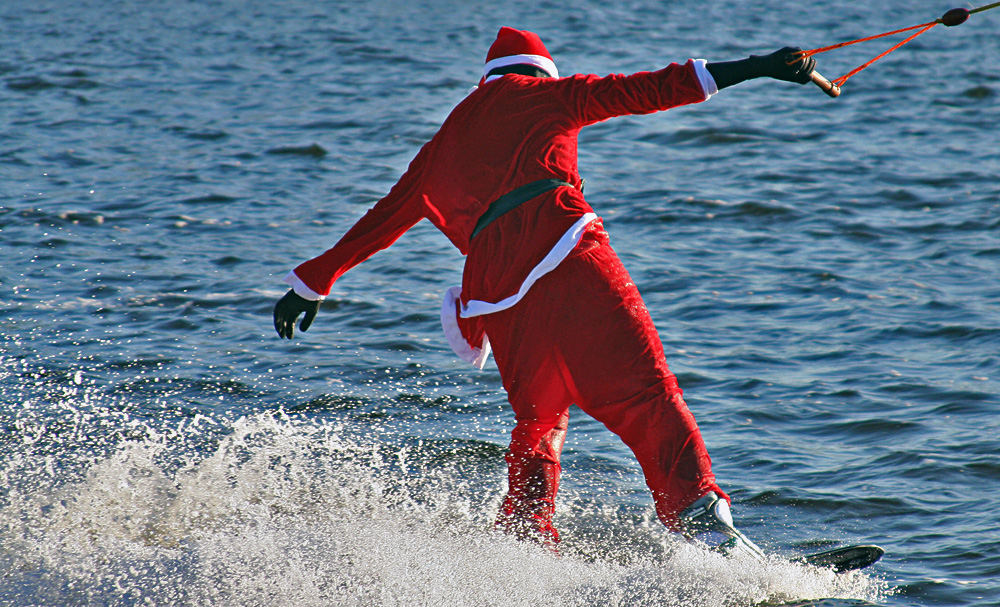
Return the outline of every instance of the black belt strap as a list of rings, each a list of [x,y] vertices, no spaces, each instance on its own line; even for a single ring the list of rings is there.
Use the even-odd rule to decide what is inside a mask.
[[[496,219],[520,205],[544,193],[559,187],[574,187],[570,183],[557,179],[543,179],[526,184],[511,191],[492,202],[488,208],[478,220],[470,236],[470,240]]]

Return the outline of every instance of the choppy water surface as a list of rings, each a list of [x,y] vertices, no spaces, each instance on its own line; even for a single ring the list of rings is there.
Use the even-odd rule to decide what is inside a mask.
[[[147,7],[129,2],[12,1],[0,6],[0,243],[0,603],[15,605],[917,605],[994,605],[1000,602],[999,441],[1000,303],[999,11],[981,13],[959,28],[937,28],[850,81],[842,98],[831,101],[814,88],[755,81],[724,92],[706,104],[592,126],[581,135],[581,162],[590,201],[605,219],[617,249],[640,285],[745,531],[774,553],[792,555],[848,542],[875,542],[888,549],[884,560],[862,574],[839,577],[784,562],[734,563],[673,543],[655,521],[639,470],[619,441],[578,411],[572,416],[558,520],[565,539],[562,559],[519,545],[488,531],[506,479],[502,457],[512,423],[495,369],[475,373],[451,357],[436,324],[439,296],[460,278],[461,258],[426,222],[341,280],[311,331],[288,344],[273,336],[269,314],[287,268],[325,249],[394,182],[416,150],[475,81],[484,52],[500,23],[538,30],[565,73],[635,71],[694,56],[723,60],[793,44],[814,47],[933,19],[952,6],[896,1],[876,7],[838,0],[809,3],[581,3],[575,8],[518,1],[501,8],[450,3],[179,2]],[[820,56],[821,71],[836,77],[889,46],[879,41]]]

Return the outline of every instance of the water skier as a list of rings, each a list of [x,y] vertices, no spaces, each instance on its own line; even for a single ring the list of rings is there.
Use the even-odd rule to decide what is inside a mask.
[[[718,486],[702,436],[665,359],[661,341],[634,282],[611,247],[602,222],[584,198],[577,163],[577,136],[582,127],[617,116],[649,113],[706,100],[721,89],[752,78],[767,77],[798,83],[809,82],[814,59],[798,59],[793,48],[731,62],[692,60],[656,71],[603,77],[578,75],[563,78],[537,34],[503,27],[488,51],[480,85],[453,110],[434,137],[423,146],[399,181],[331,249],[297,267],[284,279],[293,287],[274,307],[274,326],[281,337],[291,338],[297,318],[304,314],[299,330],[306,331],[336,280],[349,269],[390,245],[421,219],[428,219],[467,257],[461,287],[449,290],[441,315],[446,334],[455,352],[481,368],[491,349],[516,418],[507,456],[509,488],[495,525],[507,533],[554,548],[560,537],[552,522],[569,407],[573,402],[618,435],[636,456],[652,494],[657,515],[668,528],[725,553],[760,555],[760,550],[733,526],[728,497]]]

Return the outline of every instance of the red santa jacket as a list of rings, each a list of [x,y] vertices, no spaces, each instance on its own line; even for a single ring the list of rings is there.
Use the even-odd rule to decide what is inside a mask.
[[[314,300],[325,297],[341,274],[391,244],[422,218],[430,220],[467,257],[460,299],[496,302],[516,294],[527,277],[581,218],[593,212],[579,189],[581,182],[577,166],[577,138],[580,128],[619,115],[648,113],[705,100],[717,89],[702,60],[692,60],[683,65],[673,63],[660,71],[602,77],[581,75],[558,79],[529,77],[511,74],[484,83],[453,110],[435,136],[423,146],[399,181],[329,250],[295,268],[285,279],[303,297]],[[470,236],[477,221],[493,200],[529,182],[555,177],[578,187],[564,187],[548,192],[503,215],[470,242]]]

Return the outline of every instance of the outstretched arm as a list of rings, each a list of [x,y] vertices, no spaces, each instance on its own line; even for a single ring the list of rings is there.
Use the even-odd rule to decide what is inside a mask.
[[[425,156],[422,151],[411,163],[409,168],[387,195],[366,213],[333,247],[322,254],[297,266],[285,279],[292,287],[275,305],[273,313],[275,329],[280,337],[291,339],[299,316],[305,314],[299,326],[300,331],[306,331],[313,321],[320,307],[320,303],[329,293],[335,281],[345,272],[396,241],[401,235],[425,216],[425,209],[420,191],[420,178]]]
[[[771,54],[762,56],[752,55],[745,59],[726,62],[711,62],[706,65],[716,83],[718,90],[750,79],[761,77],[769,77],[781,80],[803,84],[810,82],[810,77],[816,66],[815,60],[811,57],[802,59],[796,54],[800,49],[793,47],[786,47]]]

